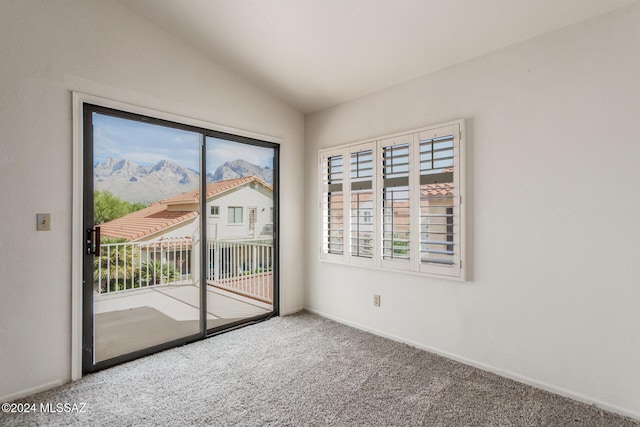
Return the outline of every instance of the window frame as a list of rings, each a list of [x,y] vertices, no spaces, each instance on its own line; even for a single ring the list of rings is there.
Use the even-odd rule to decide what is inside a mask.
[[[244,210],[242,206],[228,206],[227,209],[227,225],[236,226],[245,224],[244,223]],[[239,208],[240,212],[241,220],[239,221],[235,221],[236,217],[236,213]],[[233,208],[233,216],[234,222],[231,222],[231,217],[230,213]]]
[[[318,151],[319,215],[319,260],[358,266],[461,281],[466,281],[467,248],[466,243],[466,134],[464,118],[452,121],[405,131],[323,149]],[[444,136],[451,136],[453,141],[453,185],[452,194],[453,224],[446,218],[446,233],[453,229],[453,240],[446,250],[454,249],[452,256],[453,264],[445,265],[433,262],[423,262],[421,251],[423,242],[421,232],[423,224],[421,217],[421,161],[420,143],[427,138],[436,139]],[[409,142],[408,184],[409,222],[409,260],[383,259],[383,188],[384,184],[382,155],[384,147],[400,144],[404,140]],[[372,224],[374,228],[373,245],[373,258],[368,258],[352,255],[352,230],[351,207],[352,203],[351,168],[351,154],[368,150],[370,146],[375,160],[372,180],[373,206]],[[343,163],[342,193],[343,197],[343,253],[339,254],[325,252],[326,228],[326,202],[323,198],[327,195],[326,174],[327,159],[342,155]],[[448,205],[444,206],[448,215],[449,209]]]
[[[256,206],[248,206],[247,209],[247,216],[248,234],[255,234],[258,221],[258,207]]]

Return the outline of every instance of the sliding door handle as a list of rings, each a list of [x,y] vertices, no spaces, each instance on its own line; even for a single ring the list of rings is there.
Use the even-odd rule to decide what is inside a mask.
[[[100,228],[101,227],[98,226],[94,227],[95,232],[94,233],[95,238],[94,243],[94,252],[93,252],[95,257],[100,257],[100,249],[101,241]]]
[[[92,229],[86,229],[86,254],[90,255],[92,254],[96,257],[100,257],[100,228],[101,227],[97,226]]]

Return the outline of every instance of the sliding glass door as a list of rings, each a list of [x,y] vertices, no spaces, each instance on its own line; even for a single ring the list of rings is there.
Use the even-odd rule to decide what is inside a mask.
[[[85,251],[83,296],[84,316],[83,371],[89,372],[157,351],[199,339],[213,333],[251,321],[263,319],[277,313],[277,251],[275,244],[277,209],[277,145],[92,105],[84,105],[84,197]]]
[[[259,317],[274,311],[274,166],[276,157],[274,148],[232,140],[222,135],[208,135],[206,139],[206,159],[208,184],[206,189],[207,269],[207,329],[217,329],[225,325],[241,322],[247,318]]]

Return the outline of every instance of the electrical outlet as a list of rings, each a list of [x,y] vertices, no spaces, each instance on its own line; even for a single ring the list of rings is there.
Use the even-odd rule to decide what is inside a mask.
[[[380,295],[376,294],[374,294],[373,299],[373,305],[377,307],[381,306],[380,305]]]
[[[51,215],[48,213],[38,213],[40,214],[36,214],[37,220],[37,230],[40,231],[50,231],[51,229]]]

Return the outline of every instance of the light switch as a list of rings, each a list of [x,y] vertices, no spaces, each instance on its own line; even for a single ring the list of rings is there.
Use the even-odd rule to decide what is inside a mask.
[[[51,215],[48,213],[38,213],[40,214],[36,214],[37,218],[37,230],[40,231],[50,231],[51,229]]]

